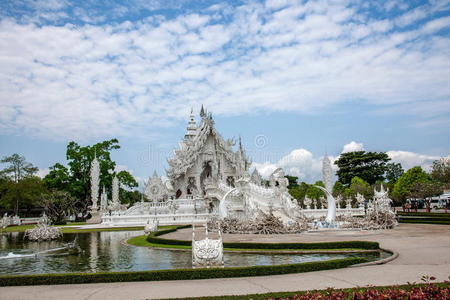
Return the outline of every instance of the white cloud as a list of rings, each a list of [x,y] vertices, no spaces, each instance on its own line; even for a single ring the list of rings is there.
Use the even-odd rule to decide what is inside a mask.
[[[275,169],[280,167],[283,168],[286,174],[299,177],[299,181],[304,181],[308,183],[312,183],[319,180],[322,180],[322,163],[323,157],[319,156],[315,156],[308,150],[301,148],[299,149],[295,149],[276,162],[271,162],[267,161],[262,163],[253,162],[252,168],[256,168],[263,177],[268,178]],[[386,152],[393,162],[397,162],[401,164],[404,169],[407,170],[415,166],[421,166],[424,170],[429,171],[433,161],[442,158],[438,156],[428,155],[405,151],[392,150]],[[353,141],[345,145],[344,145],[342,153],[354,151],[364,150],[362,143]],[[329,156],[334,173],[337,171],[337,167],[333,162],[340,157],[338,156]],[[446,157],[450,158],[450,154]]]
[[[442,158],[438,156],[426,155],[412,152],[404,151],[392,150],[394,151],[388,151],[387,153],[390,158],[394,162],[400,163],[405,170],[409,169],[415,166],[420,166],[428,172],[432,163],[432,162],[436,160]]]
[[[343,149],[341,153],[353,152],[358,151],[363,151],[364,149],[363,143],[358,143],[354,141],[352,141],[349,143],[344,145]]]
[[[272,110],[306,113],[325,110],[358,98],[362,103],[394,110],[401,105],[415,108],[407,112],[419,116],[422,125],[443,112],[435,107],[445,105],[450,93],[447,80],[450,76],[449,38],[436,32],[448,25],[448,17],[428,21],[423,11],[439,12],[446,6],[438,2],[411,10],[406,10],[395,20],[371,19],[346,2],[313,2],[269,1],[266,5],[252,2],[221,13],[210,9],[181,15],[173,19],[157,16],[142,20],[117,24],[56,26],[30,23],[4,18],[0,23],[0,79],[3,83],[0,87],[0,133],[24,132],[49,138],[82,140],[102,137],[136,135],[148,132],[148,128],[168,126],[175,120],[184,119],[189,108],[203,103],[217,114],[226,115]],[[79,18],[94,24],[102,21],[102,16],[87,13],[84,8],[74,9]],[[43,17],[65,18],[63,12],[43,6],[37,15]],[[65,1],[53,1],[60,8],[70,5]],[[148,9],[162,6],[152,1]]]
[[[284,170],[286,174],[296,176],[302,181],[310,182],[314,182],[321,179],[322,161],[323,157],[314,157],[310,151],[301,148],[299,149],[295,149],[275,163],[268,162],[260,163],[253,163],[252,167],[256,168],[261,175],[267,179],[275,169],[280,167]],[[333,169],[336,169],[333,163],[336,158],[329,155],[330,161],[331,159]]]
[[[39,178],[44,178],[48,173],[49,175],[50,170],[49,168],[45,168],[43,169],[39,169],[37,173],[36,172],[36,176],[41,177]]]

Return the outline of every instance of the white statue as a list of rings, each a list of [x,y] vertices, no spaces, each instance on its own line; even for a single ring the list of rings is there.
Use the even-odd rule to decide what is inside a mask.
[[[195,240],[195,228],[193,225],[192,242],[192,264],[193,268],[198,267],[204,267],[219,266],[224,267],[223,252],[223,243],[221,234],[220,230],[218,231],[219,239],[210,239],[208,236],[208,227],[205,228],[205,233],[206,237],[202,240]]]
[[[159,222],[158,221],[155,217],[151,222],[148,219],[147,223],[144,228],[144,233],[147,234],[157,231]]]
[[[362,194],[358,193],[357,193],[356,197],[356,201],[357,201],[359,207],[362,208],[364,207],[365,199],[365,198]]]

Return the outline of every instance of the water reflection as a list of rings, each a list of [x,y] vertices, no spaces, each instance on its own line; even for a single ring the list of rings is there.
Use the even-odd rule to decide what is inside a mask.
[[[24,241],[22,233],[11,233],[0,236],[0,257],[6,256],[11,252],[25,255],[59,247],[65,243],[73,241],[77,237],[82,252],[75,255],[70,255],[66,252],[45,255],[45,254],[34,257],[0,259],[0,275],[23,274],[55,273],[78,272],[121,271],[133,271],[184,268],[191,268],[191,253],[184,251],[173,251],[131,246],[124,243],[124,240],[137,235],[142,235],[141,231],[132,231],[130,232],[98,232],[71,234],[64,234],[62,241],[52,241],[39,243]],[[254,254],[224,253],[225,267],[242,266],[283,264],[335,259],[351,256],[364,256],[373,259],[380,259],[380,254],[310,254],[306,255],[268,254]]]

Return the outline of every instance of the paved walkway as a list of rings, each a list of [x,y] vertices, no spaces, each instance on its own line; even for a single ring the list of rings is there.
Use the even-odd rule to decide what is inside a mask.
[[[55,299],[148,299],[178,297],[189,297],[262,293],[284,291],[294,291],[314,289],[323,289],[328,287],[343,288],[371,285],[380,285],[403,284],[409,282],[419,282],[422,275],[431,275],[436,277],[438,281],[448,280],[450,273],[450,226],[437,225],[402,224],[394,230],[379,232],[332,232],[264,237],[260,236],[236,235],[226,235],[225,240],[246,240],[251,239],[263,241],[284,242],[334,241],[339,240],[368,240],[380,242],[381,246],[395,251],[399,253],[399,258],[384,265],[360,267],[296,274],[271,276],[185,281],[141,282],[44,286],[10,287],[0,288],[0,300],[19,299],[44,299],[48,300]],[[170,235],[186,239],[189,234],[189,230],[184,230]]]

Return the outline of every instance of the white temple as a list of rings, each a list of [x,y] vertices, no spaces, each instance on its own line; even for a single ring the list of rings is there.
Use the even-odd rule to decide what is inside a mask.
[[[294,198],[288,192],[288,181],[285,177],[284,171],[280,168],[276,169],[269,178],[269,186],[264,185],[260,175],[256,170],[249,174],[250,160],[247,156],[240,140],[237,142],[231,139],[224,140],[214,126],[213,116],[202,107],[200,114],[200,122],[198,126],[195,117],[191,111],[186,132],[172,158],[168,159],[167,179],[164,180],[155,173],[149,178],[144,191],[145,197],[150,201],[141,201],[127,209],[116,205],[120,202],[115,198],[114,187],[118,185],[113,185],[113,204],[114,208],[112,213],[104,213],[102,217],[102,223],[120,226],[127,225],[146,225],[149,219],[157,219],[160,225],[175,224],[203,223],[214,217],[224,218],[226,217],[251,219],[255,217],[258,210],[267,213],[271,212],[286,224],[303,214],[309,217],[319,217],[327,214],[327,209],[302,209]],[[324,167],[324,175],[328,192],[331,193],[331,166],[328,160],[329,170]],[[337,214],[334,199],[327,199],[332,210],[330,222]],[[361,214],[361,210],[353,211],[346,209],[344,213]]]

